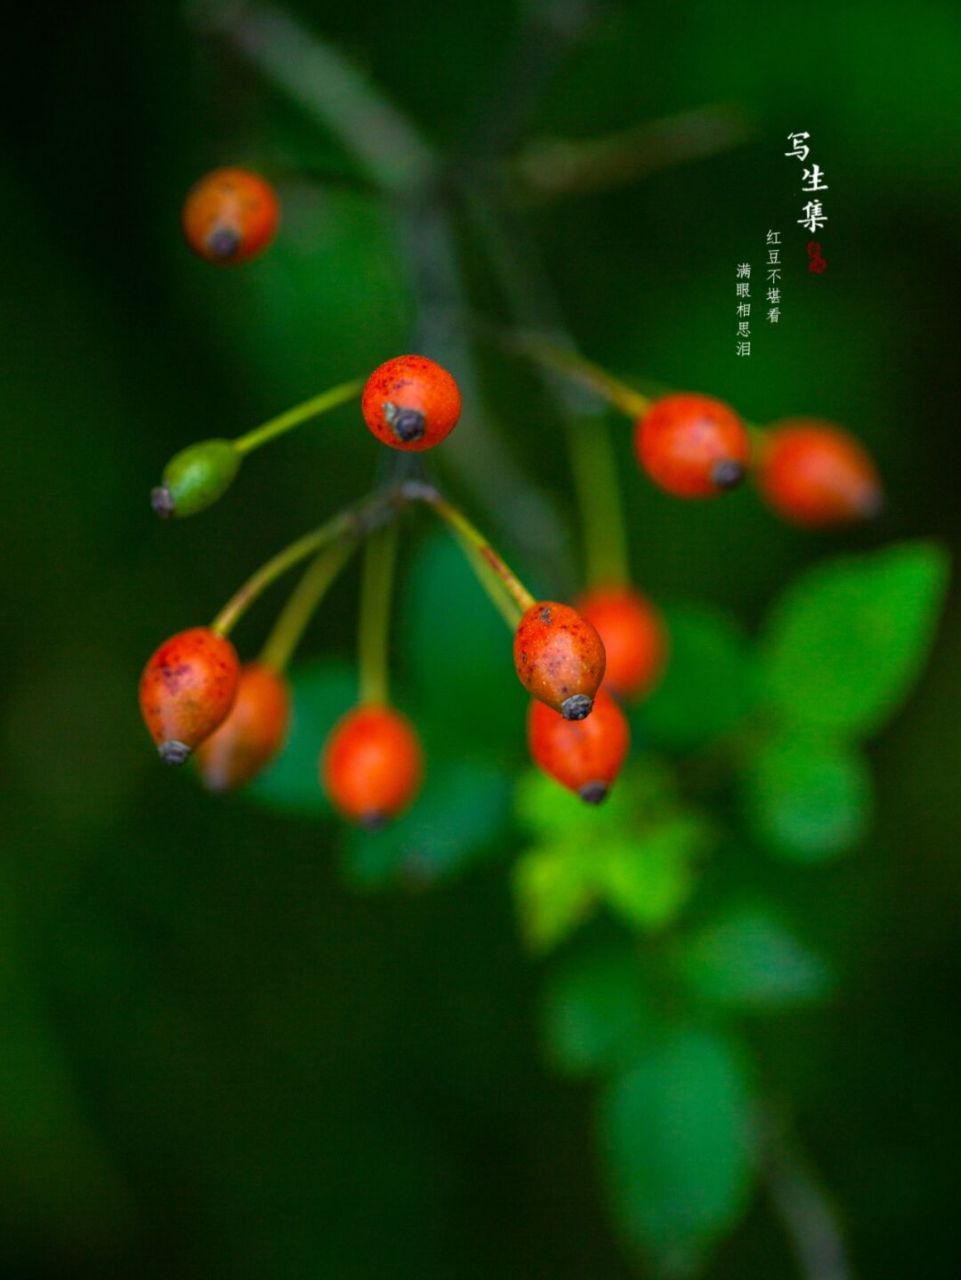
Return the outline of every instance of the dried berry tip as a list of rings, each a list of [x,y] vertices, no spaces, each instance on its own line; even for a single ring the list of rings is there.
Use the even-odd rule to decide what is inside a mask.
[[[165,484],[152,488],[150,498],[152,510],[162,519],[168,519],[174,514],[175,506],[175,499],[169,488]]]
[[[389,401],[384,403],[384,416],[397,439],[405,443],[410,443],[420,439],[424,436],[426,429],[426,420],[423,413],[415,409],[399,407]]]
[[[241,236],[235,229],[224,226],[214,227],[207,239],[207,247],[210,253],[217,258],[226,259],[235,255],[241,244]]]
[[[178,766],[183,765],[191,755],[191,748],[182,742],[175,740],[169,740],[158,745],[158,753],[165,764]]]
[[[379,811],[371,811],[360,816],[358,822],[362,829],[369,832],[374,832],[383,829],[387,824],[387,815]]]
[[[731,459],[724,459],[715,463],[711,472],[711,478],[716,487],[723,490],[729,490],[737,487],[743,481],[745,474],[745,468],[741,463]]]
[[[609,789],[605,783],[601,782],[592,782],[584,785],[579,789],[578,794],[581,800],[592,805],[597,805],[601,803],[606,799]]]
[[[584,694],[576,694],[570,696],[563,701],[560,706],[561,715],[568,721],[577,721],[585,719],[591,712],[593,707],[593,699]]]

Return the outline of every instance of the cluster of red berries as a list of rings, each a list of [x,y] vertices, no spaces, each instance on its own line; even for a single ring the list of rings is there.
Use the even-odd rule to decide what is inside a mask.
[[[537,765],[591,804],[604,799],[629,750],[629,730],[620,702],[642,696],[654,686],[666,661],[668,639],[658,611],[632,586],[614,583],[588,591],[575,608],[560,602],[527,600],[513,639],[518,678],[531,695],[527,741]],[[640,465],[657,485],[675,496],[708,499],[736,486],[753,467],[761,494],[778,514],[801,525],[817,526],[863,518],[879,510],[882,489],[870,458],[851,436],[828,423],[794,419],[762,431],[748,427],[733,410],[716,399],[696,394],[671,394],[654,401],[636,418],[635,447]],[[290,713],[290,690],[282,670],[264,660],[241,665],[233,645],[216,625],[182,631],[160,646],[144,669],[140,689],[142,715],[164,761],[180,765],[195,751],[202,779],[213,790],[232,789],[246,784],[272,760],[284,744]],[[423,775],[423,751],[411,722],[383,700],[364,701],[335,725],[320,757],[319,776],[333,803],[347,817],[372,827],[402,811],[414,799]],[[425,356],[409,355],[386,361],[369,376],[361,394],[361,413],[372,435],[391,448],[419,453],[442,442],[460,419],[461,397],[454,377]],[[205,259],[224,264],[246,261],[267,246],[279,225],[279,203],[270,185],[256,175],[240,169],[219,169],[198,183],[187,199],[182,220],[189,244]],[[166,468],[164,487],[154,491],[154,505],[161,514],[192,514],[218,497],[232,481],[241,457],[232,441],[209,441],[184,451]]]

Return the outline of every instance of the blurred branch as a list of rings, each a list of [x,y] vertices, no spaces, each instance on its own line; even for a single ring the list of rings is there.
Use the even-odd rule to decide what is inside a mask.
[[[537,201],[581,194],[629,183],[665,167],[701,159],[742,144],[751,138],[754,128],[745,113],[734,105],[717,104],[647,122],[605,137],[581,140],[544,139],[534,140],[509,163],[512,190],[519,201]]]
[[[238,50],[272,82],[333,133],[387,191],[402,192],[414,190],[428,181],[436,166],[431,150],[406,118],[373,83],[339,51],[308,30],[282,10],[268,4],[249,4],[239,0],[191,0],[189,10],[197,25],[227,38]]]
[[[762,1176],[772,1203],[788,1235],[804,1280],[853,1280],[837,1216],[828,1195],[790,1137],[782,1120],[770,1110],[761,1115],[761,1144]]]

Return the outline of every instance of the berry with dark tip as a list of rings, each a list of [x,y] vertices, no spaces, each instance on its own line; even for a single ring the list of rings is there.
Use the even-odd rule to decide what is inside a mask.
[[[170,764],[183,764],[195,748],[226,719],[234,703],[240,678],[240,664],[234,647],[227,638],[208,628],[192,628],[176,634],[161,645],[146,663],[140,682],[140,704],[143,718],[163,760]]]
[[[722,402],[704,395],[685,393],[666,396],[654,402],[636,425],[634,441],[636,454],[641,465],[654,482],[669,493],[686,498],[707,498],[736,487],[743,479],[749,462],[750,448],[747,430],[737,414]]]
[[[595,696],[593,714],[585,721],[571,723],[542,703],[535,700],[531,702],[528,715],[528,743],[532,757],[539,767],[587,803],[598,804],[606,797],[622,766],[630,745],[630,735],[627,721],[616,701],[602,689]]]
[[[858,441],[847,432],[831,423],[807,419],[791,419],[772,426],[765,434],[760,453],[756,479],[760,492],[770,507],[789,522],[808,527],[820,527],[857,521],[877,515],[883,504],[882,485],[873,461]]]
[[[599,632],[606,654],[604,688],[618,696],[633,699],[649,691],[661,676],[667,658],[668,636],[662,616],[644,595],[629,585],[593,588],[576,602],[579,612]]]
[[[192,516],[216,502],[231,485],[241,464],[242,456],[231,441],[223,439],[212,439],[191,445],[174,456],[165,466],[161,484],[151,491],[151,504],[155,512],[163,518]]]
[[[461,412],[461,398],[457,383],[450,373],[428,358],[418,355],[404,355],[389,360],[377,368],[368,379],[362,395],[361,408],[366,425],[381,442],[393,448],[409,451],[423,451],[440,443],[456,425]]]
[[[369,829],[377,828],[407,808],[420,788],[423,772],[423,755],[418,735],[406,717],[392,708],[379,705],[361,705],[344,716],[332,730],[321,756],[320,773],[323,786],[334,806],[346,817]]]
[[[188,194],[182,212],[183,233],[194,252],[208,261],[222,265],[244,263],[264,250],[276,234],[280,215],[279,201],[272,186],[260,176],[242,168],[224,167],[210,172],[197,182]]]
[[[286,677],[270,666],[257,661],[243,665],[233,707],[223,723],[199,745],[196,751],[197,764],[204,786],[213,791],[234,790],[247,784],[273,759],[283,746],[290,718],[290,692]]]
[[[605,674],[605,650],[597,630],[571,606],[551,601],[542,601],[531,606],[522,616],[514,637],[514,661],[520,681],[531,694],[568,720],[581,720],[591,714],[594,696]]]

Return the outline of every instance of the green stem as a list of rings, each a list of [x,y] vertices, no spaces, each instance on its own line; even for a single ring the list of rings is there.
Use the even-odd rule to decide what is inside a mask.
[[[491,545],[487,539],[462,512],[430,485],[421,483],[404,485],[404,492],[410,499],[423,501],[432,507],[454,532],[465,549],[470,551],[469,559],[475,569],[483,567],[485,572],[482,581],[486,587],[488,575],[492,573],[518,610],[523,613],[536,603],[535,599]]]
[[[565,417],[565,429],[585,547],[585,575],[588,586],[624,584],[630,582],[630,573],[623,505],[614,452],[607,423],[602,420],[585,423],[583,419]]]
[[[388,643],[393,576],[396,557],[397,528],[392,524],[373,534],[366,543],[362,578],[359,631],[360,700],[362,704],[386,705],[389,700],[388,677]]]
[[[506,336],[506,343],[513,350],[532,359],[543,366],[565,375],[593,390],[632,419],[636,419],[647,413],[651,403],[650,399],[613,376],[601,367],[569,349],[560,347],[538,335],[520,332],[515,332]]]
[[[211,625],[211,629],[226,637],[249,608],[274,581],[301,561],[331,545],[362,537],[388,522],[404,499],[398,492],[378,490],[360,503],[337,514],[318,528],[302,536],[269,560],[248,579],[220,611]]]
[[[234,440],[233,445],[241,454],[245,455],[271,440],[310,419],[339,406],[359,396],[364,386],[363,380],[353,380],[325,391],[280,414]]]
[[[356,541],[352,539],[336,543],[322,550],[306,571],[285,605],[261,651],[260,662],[279,672],[285,669],[309,622],[335,578],[355,548]]]

